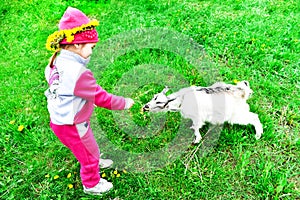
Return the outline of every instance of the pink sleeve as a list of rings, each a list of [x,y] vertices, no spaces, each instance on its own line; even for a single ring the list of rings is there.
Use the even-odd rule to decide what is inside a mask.
[[[76,83],[74,90],[74,95],[78,96],[89,101],[92,101],[96,106],[106,108],[112,110],[123,110],[125,107],[125,101],[124,97],[114,95],[109,93],[96,84],[96,81],[91,71],[90,70],[86,70],[81,74]]]

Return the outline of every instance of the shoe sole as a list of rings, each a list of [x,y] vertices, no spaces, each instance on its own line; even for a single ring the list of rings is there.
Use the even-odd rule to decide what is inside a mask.
[[[107,193],[111,191],[112,188],[108,190],[107,191],[98,193],[94,192],[85,191],[84,189],[84,192],[85,194],[94,195],[100,196]]]

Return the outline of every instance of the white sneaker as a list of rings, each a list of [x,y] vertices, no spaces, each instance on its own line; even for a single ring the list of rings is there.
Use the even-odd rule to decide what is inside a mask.
[[[113,189],[113,184],[102,178],[101,178],[98,184],[95,186],[91,188],[86,188],[88,187],[83,186],[84,190],[84,193],[89,194],[96,195],[100,195],[104,193],[109,191],[112,187]]]
[[[111,167],[111,166],[113,163],[114,162],[110,159],[102,159],[101,156],[104,154],[100,154],[100,158],[99,164],[100,168],[107,168]]]
[[[104,159],[100,158],[99,164],[100,168],[107,168],[111,167],[111,166],[113,163],[113,161],[109,159]]]

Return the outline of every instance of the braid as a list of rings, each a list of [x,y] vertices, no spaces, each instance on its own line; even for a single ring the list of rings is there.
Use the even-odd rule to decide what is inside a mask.
[[[53,65],[55,58],[56,58],[59,51],[60,50],[56,51],[55,52],[50,59],[49,65],[51,69],[52,67],[53,69]]]

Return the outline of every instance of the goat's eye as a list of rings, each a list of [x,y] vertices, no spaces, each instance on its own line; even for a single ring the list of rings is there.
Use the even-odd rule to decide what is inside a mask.
[[[248,84],[245,80],[244,84],[247,86],[248,86]]]
[[[164,102],[158,102],[160,101],[156,102],[158,104],[164,104]]]

